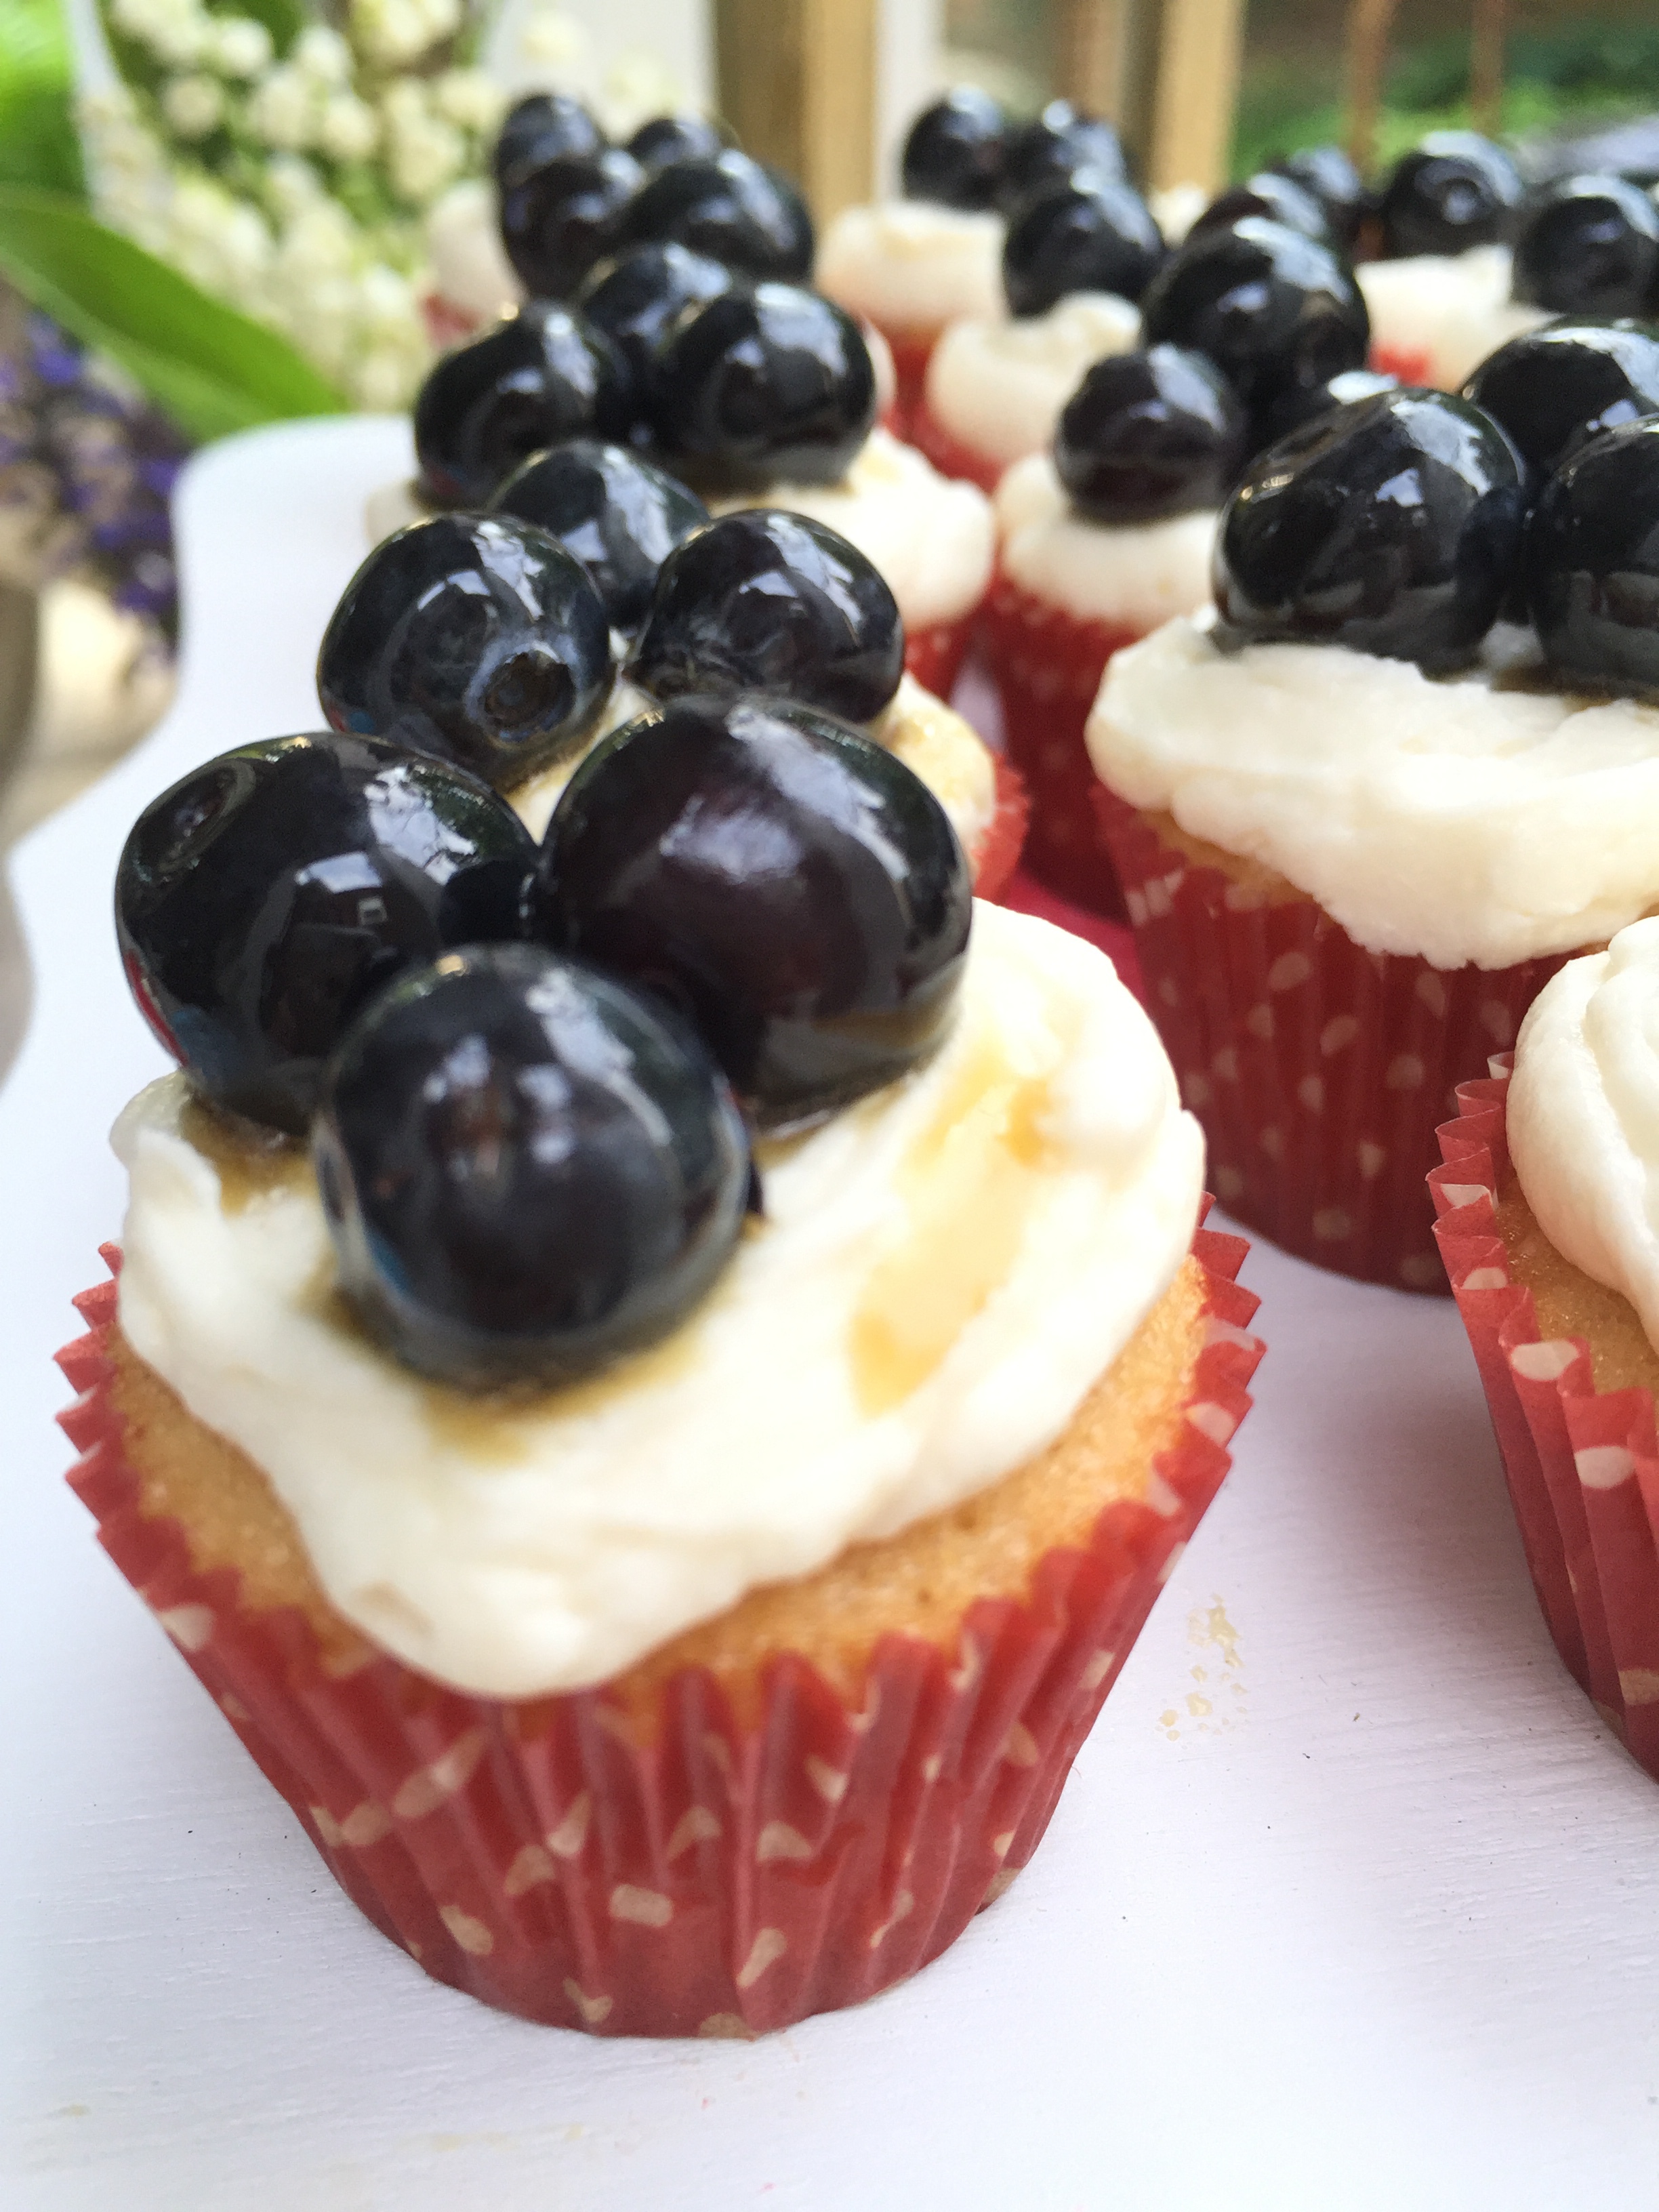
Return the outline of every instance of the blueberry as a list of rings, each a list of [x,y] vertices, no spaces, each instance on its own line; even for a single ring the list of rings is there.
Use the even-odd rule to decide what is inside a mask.
[[[1476,368],[1462,394],[1499,422],[1539,483],[1596,433],[1659,411],[1659,327],[1628,321],[1607,323],[1559,322],[1507,342]]]
[[[476,779],[379,740],[327,732],[246,744],[194,770],[147,807],[130,833],[118,869],[115,906],[118,942],[134,998],[163,1044],[186,1066],[195,1091],[216,1105],[295,1134],[304,1133],[316,1103],[324,1062],[359,1007],[404,970],[463,942],[514,936],[536,847],[508,806]]]
[[[1332,243],[1332,234],[1323,206],[1315,194],[1293,179],[1266,170],[1224,191],[1208,205],[1192,225],[1187,235],[1194,238],[1210,231],[1227,228],[1244,216],[1266,217],[1311,239]]]
[[[660,701],[693,693],[767,692],[861,723],[872,720],[894,696],[902,672],[905,641],[902,623],[890,588],[865,555],[827,525],[799,514],[762,507],[730,514],[687,540],[664,562],[647,621],[628,671],[630,681]]]
[[[842,477],[874,424],[878,402],[874,373],[864,337],[851,316],[819,294],[780,283],[766,283],[724,294],[681,319],[661,351],[652,398],[655,428],[661,448],[722,485],[763,486],[771,482],[836,483]]]
[[[1346,248],[1352,248],[1370,203],[1364,180],[1348,154],[1337,144],[1327,143],[1300,150],[1269,164],[1271,169],[1292,179],[1313,195],[1322,207],[1332,237]]]
[[[653,388],[658,352],[665,336],[687,308],[699,306],[732,289],[738,280],[722,264],[673,243],[636,246],[594,267],[577,295],[577,306],[588,322],[611,337],[629,364],[641,394]]]
[[[907,197],[968,210],[986,210],[995,204],[1002,180],[1009,121],[1000,102],[975,87],[960,87],[950,92],[917,115],[904,142],[901,163],[902,189]]]
[[[465,768],[499,789],[507,789],[580,744],[602,713],[612,678],[608,624],[599,592],[580,563],[544,532],[508,517],[451,514],[431,518],[395,532],[372,552],[353,577],[328,623],[319,656],[317,688],[326,718],[336,729],[383,736]]]
[[[611,628],[629,633],[638,628],[650,604],[659,567],[674,547],[710,518],[703,503],[678,481],[620,447],[574,440],[532,457],[506,482],[491,503],[493,511],[531,524],[556,538],[584,567],[598,591]]]
[[[1291,385],[1314,386],[1365,362],[1370,327],[1364,299],[1346,262],[1334,249],[1263,218],[1247,216],[1230,228],[1198,236],[1170,255],[1142,299],[1143,343],[1172,343],[1206,354],[1218,366],[1246,406],[1259,410]]]
[[[1010,131],[1006,143],[1000,201],[1006,210],[1033,191],[1062,181],[1084,168],[1125,182],[1129,175],[1119,135],[1109,123],[1082,112],[1064,100],[1051,100],[1033,120]]]
[[[1053,448],[1056,472],[1079,510],[1108,523],[1139,523],[1218,504],[1233,481],[1243,455],[1244,413],[1221,375],[1203,356],[1166,345],[1146,351],[1109,356],[1094,364],[1060,416]]]
[[[496,143],[493,166],[498,186],[506,191],[521,171],[565,156],[587,157],[603,152],[607,142],[601,127],[583,104],[568,94],[535,94],[520,100],[507,114]]]
[[[1360,400],[1304,424],[1253,461],[1224,508],[1214,564],[1214,599],[1231,642],[1279,639],[1329,643],[1443,671],[1468,661],[1498,615],[1516,562],[1522,506],[1521,464],[1498,425],[1466,401],[1442,392],[1407,387]]]
[[[1473,131],[1449,131],[1429,135],[1396,165],[1382,192],[1379,207],[1386,254],[1395,258],[1429,254],[1450,255],[1505,239],[1523,190],[1520,175],[1510,156],[1499,147]]]
[[[662,1337],[703,1297],[729,1259],[742,1226],[749,1172],[746,1136],[726,1085],[696,1039],[617,981],[532,945],[482,945],[464,949],[402,978],[351,1026],[329,1067],[313,1141],[319,1180],[345,1295],[369,1331],[411,1369],[468,1389],[566,1382]]]
[[[507,254],[526,291],[536,299],[568,299],[595,263],[611,251],[619,218],[639,188],[645,173],[629,154],[614,148],[593,155],[563,156],[521,171],[501,195],[501,232]]]
[[[1597,689],[1659,690],[1659,421],[1650,417],[1607,430],[1581,447],[1547,482],[1528,524],[1524,562],[1525,587],[1540,643],[1552,668],[1567,682]]]
[[[1398,379],[1389,374],[1364,368],[1348,370],[1312,386],[1291,386],[1277,395],[1254,427],[1253,450],[1274,442],[1301,425],[1358,400],[1401,388]]]
[[[925,784],[882,746],[828,717],[763,700],[694,697],[673,702],[601,741],[576,771],[550,823],[540,866],[543,923],[558,945],[677,1000],[696,1023],[750,1114],[763,1127],[793,1126],[848,1103],[904,1073],[933,1049],[948,1027],[964,964],[972,911],[969,869],[947,816]]]
[[[807,277],[812,264],[815,236],[805,203],[787,178],[732,149],[715,156],[672,162],[651,175],[624,213],[618,225],[617,247],[646,243],[675,242],[754,277],[785,280]]]
[[[1555,314],[1613,317],[1640,314],[1659,301],[1659,212],[1645,191],[1616,176],[1578,176],[1559,179],[1531,197],[1522,210],[1514,245],[1512,296]]]
[[[717,125],[700,112],[683,112],[659,114],[641,124],[629,141],[627,150],[645,171],[654,171],[676,161],[715,157],[726,149],[726,141]]]
[[[439,505],[483,505],[506,476],[531,453],[562,439],[586,434],[625,440],[635,419],[636,395],[626,363],[607,337],[562,308],[533,302],[442,357],[429,373],[415,402],[413,428],[423,489]]]
[[[1010,216],[1001,261],[1004,288],[1011,311],[1017,317],[1041,315],[1064,296],[1078,291],[1109,292],[1138,301],[1165,257],[1164,241],[1146,204],[1131,185],[1086,169],[1030,195]]]

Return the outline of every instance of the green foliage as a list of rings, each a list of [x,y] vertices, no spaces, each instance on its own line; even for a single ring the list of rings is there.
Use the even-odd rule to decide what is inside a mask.
[[[126,238],[97,224],[67,197],[0,187],[0,274],[77,339],[120,363],[192,439],[200,441],[277,419],[345,411],[345,399],[281,337],[215,300]]]
[[[84,182],[72,106],[72,61],[58,0],[0,0],[0,184],[33,186],[79,197],[84,193]]]

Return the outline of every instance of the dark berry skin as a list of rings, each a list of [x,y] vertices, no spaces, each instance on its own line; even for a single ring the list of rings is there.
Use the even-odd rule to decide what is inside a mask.
[[[1349,370],[1314,386],[1291,386],[1277,397],[1255,427],[1254,450],[1274,442],[1303,424],[1354,402],[1401,388],[1399,380],[1388,373],[1359,368]]]
[[[1559,322],[1509,341],[1481,363],[1464,388],[1463,395],[1498,421],[1526,463],[1537,486],[1593,435],[1659,410],[1659,326],[1629,321],[1607,322]]]
[[[660,114],[644,122],[628,142],[627,150],[645,171],[653,172],[675,161],[716,157],[726,149],[726,141],[716,125],[696,112]]]
[[[1083,290],[1111,293],[1138,301],[1165,258],[1164,242],[1148,210],[1132,185],[1095,171],[1083,171],[1027,197],[1010,216],[1002,258],[1003,283],[1011,313],[1017,317],[1041,315],[1069,294]]]
[[[1332,234],[1323,206],[1315,195],[1296,180],[1267,170],[1223,192],[1199,216],[1188,234],[1189,239],[1212,230],[1227,228],[1244,216],[1261,216],[1280,223],[1306,237],[1331,243]]]
[[[343,1292],[370,1333],[414,1370],[468,1390],[568,1382],[665,1335],[702,1298],[730,1257],[741,1228],[749,1176],[747,1139],[727,1085],[696,1037],[621,982],[534,945],[471,946],[400,979],[349,1028],[329,1067],[313,1147]]]
[[[1075,507],[1088,517],[1108,523],[1139,523],[1218,505],[1235,479],[1244,450],[1245,414],[1221,375],[1203,356],[1162,345],[1146,352],[1110,356],[1093,366],[1060,416],[1054,444],[1054,465]]]
[[[1217,364],[1248,408],[1260,410],[1290,386],[1315,386],[1364,362],[1370,335],[1365,302],[1345,260],[1334,249],[1263,218],[1249,216],[1227,229],[1194,238],[1167,259],[1142,300],[1143,344],[1170,343],[1206,354]]]
[[[599,593],[612,629],[630,633],[645,619],[663,561],[680,542],[710,520],[705,505],[677,480],[618,446],[575,440],[534,456],[510,477],[492,501],[492,511],[534,525],[556,538],[582,564]]]
[[[1006,142],[1000,203],[1007,210],[1031,192],[1066,179],[1084,168],[1126,182],[1128,173],[1118,133],[1108,121],[1084,114],[1065,100],[1050,101],[1035,119],[1010,131]]]
[[[863,335],[851,316],[821,295],[787,284],[766,283],[724,294],[681,320],[659,354],[652,397],[653,424],[662,452],[717,485],[763,486],[773,482],[836,483],[842,477],[874,424],[878,402],[873,368]]]
[[[812,264],[815,235],[805,203],[787,179],[735,149],[728,149],[714,157],[672,162],[651,174],[617,224],[617,251],[637,244],[674,242],[754,277],[787,281],[808,277]]]
[[[1541,646],[1553,669],[1565,682],[1590,688],[1659,694],[1659,419],[1649,418],[1608,430],[1581,447],[1546,483],[1528,523],[1524,562],[1525,589]]]
[[[1464,400],[1438,391],[1407,387],[1358,401],[1302,426],[1253,461],[1224,508],[1212,574],[1223,643],[1281,640],[1334,644],[1442,671],[1466,664],[1498,616],[1516,562],[1523,506],[1521,463],[1496,424]]]
[[[741,281],[722,264],[674,243],[636,246],[594,267],[578,292],[576,306],[589,323],[606,334],[626,359],[641,393],[647,393],[653,384],[657,356],[665,336],[686,310],[719,296]]]
[[[335,729],[384,737],[465,769],[501,791],[510,787],[579,745],[599,718],[613,678],[609,628],[599,592],[582,565],[550,535],[512,517],[450,514],[430,518],[393,533],[370,554],[348,586],[325,630],[318,661],[318,691],[326,718]]]
[[[557,158],[593,156],[605,149],[608,140],[597,121],[581,102],[568,95],[555,93],[530,95],[516,103],[505,118],[495,148],[494,167],[497,184],[504,191],[522,172]]]
[[[1322,207],[1332,237],[1346,247],[1352,248],[1370,205],[1370,196],[1361,175],[1346,152],[1338,145],[1328,143],[1300,150],[1270,164],[1271,170],[1287,177],[1311,193]]]
[[[1386,253],[1392,258],[1426,254],[1451,255],[1507,238],[1523,191],[1521,178],[1512,161],[1502,149],[1472,131],[1444,131],[1430,135],[1398,162],[1381,195],[1379,207]]]
[[[196,1093],[216,1105],[292,1134],[304,1134],[317,1102],[324,1063],[358,1009],[402,972],[462,943],[514,937],[537,848],[509,806],[471,776],[381,741],[329,732],[249,744],[196,769],[147,807],[131,831],[117,872],[116,933],[133,996],[161,1042],[185,1066]]]
[[[906,197],[971,211],[994,208],[1002,185],[1009,125],[1002,104],[975,87],[954,88],[917,116],[905,140],[901,162],[902,187]]]
[[[555,945],[679,1001],[719,1059],[745,1109],[761,1127],[799,1126],[892,1080],[930,1053],[947,1029],[964,964],[973,903],[967,863],[945,811],[920,779],[879,744],[829,718],[763,699],[678,701],[601,741],[574,775],[548,828],[540,878],[543,923]]]
[[[889,585],[863,553],[826,525],[799,514],[763,507],[726,515],[686,541],[663,564],[649,616],[627,673],[636,685],[660,701],[695,693],[766,692],[860,723],[875,720],[896,693],[903,669],[905,633]]]
[[[509,260],[531,297],[543,300],[568,300],[595,263],[611,252],[619,218],[641,185],[645,173],[629,154],[615,148],[592,155],[563,156],[521,171],[501,195],[500,234]]]
[[[1512,289],[1514,298],[1557,314],[1614,317],[1642,314],[1659,301],[1659,212],[1648,195],[1629,181],[1613,176],[1575,176],[1546,185],[1523,205],[1514,243]]]
[[[532,452],[574,435],[626,440],[636,417],[636,393],[626,362],[606,337],[562,307],[535,301],[440,359],[422,385],[413,410],[414,436],[423,492],[438,506],[483,506],[507,474]]]

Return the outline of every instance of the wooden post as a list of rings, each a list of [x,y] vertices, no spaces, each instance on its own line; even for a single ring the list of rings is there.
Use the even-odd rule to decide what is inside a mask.
[[[1361,174],[1368,173],[1374,163],[1376,127],[1392,29],[1399,0],[1352,0],[1347,20],[1346,103],[1347,113],[1347,150]]]
[[[745,150],[798,178],[820,224],[847,205],[869,199],[873,192],[878,0],[717,0],[714,10],[720,109]]]
[[[1507,0],[1473,0],[1471,29],[1470,100],[1474,128],[1489,136],[1495,136],[1500,126],[1508,9]]]
[[[1244,0],[1164,0],[1147,179],[1155,190],[1194,182],[1210,192],[1220,188],[1228,176],[1242,48]]]
[[[1127,92],[1127,50],[1134,0],[1055,0],[1056,83],[1059,92],[1085,111],[1105,117],[1121,126]]]

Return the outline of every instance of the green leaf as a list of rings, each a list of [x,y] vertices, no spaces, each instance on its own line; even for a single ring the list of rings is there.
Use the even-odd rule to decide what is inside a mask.
[[[81,195],[85,188],[72,106],[72,60],[58,0],[0,0],[0,181]]]
[[[126,238],[100,225],[69,201],[43,193],[0,187],[0,270],[25,296],[83,343],[121,364],[194,440],[203,441],[271,421],[347,411],[344,398],[281,337],[202,292],[190,281]]]

